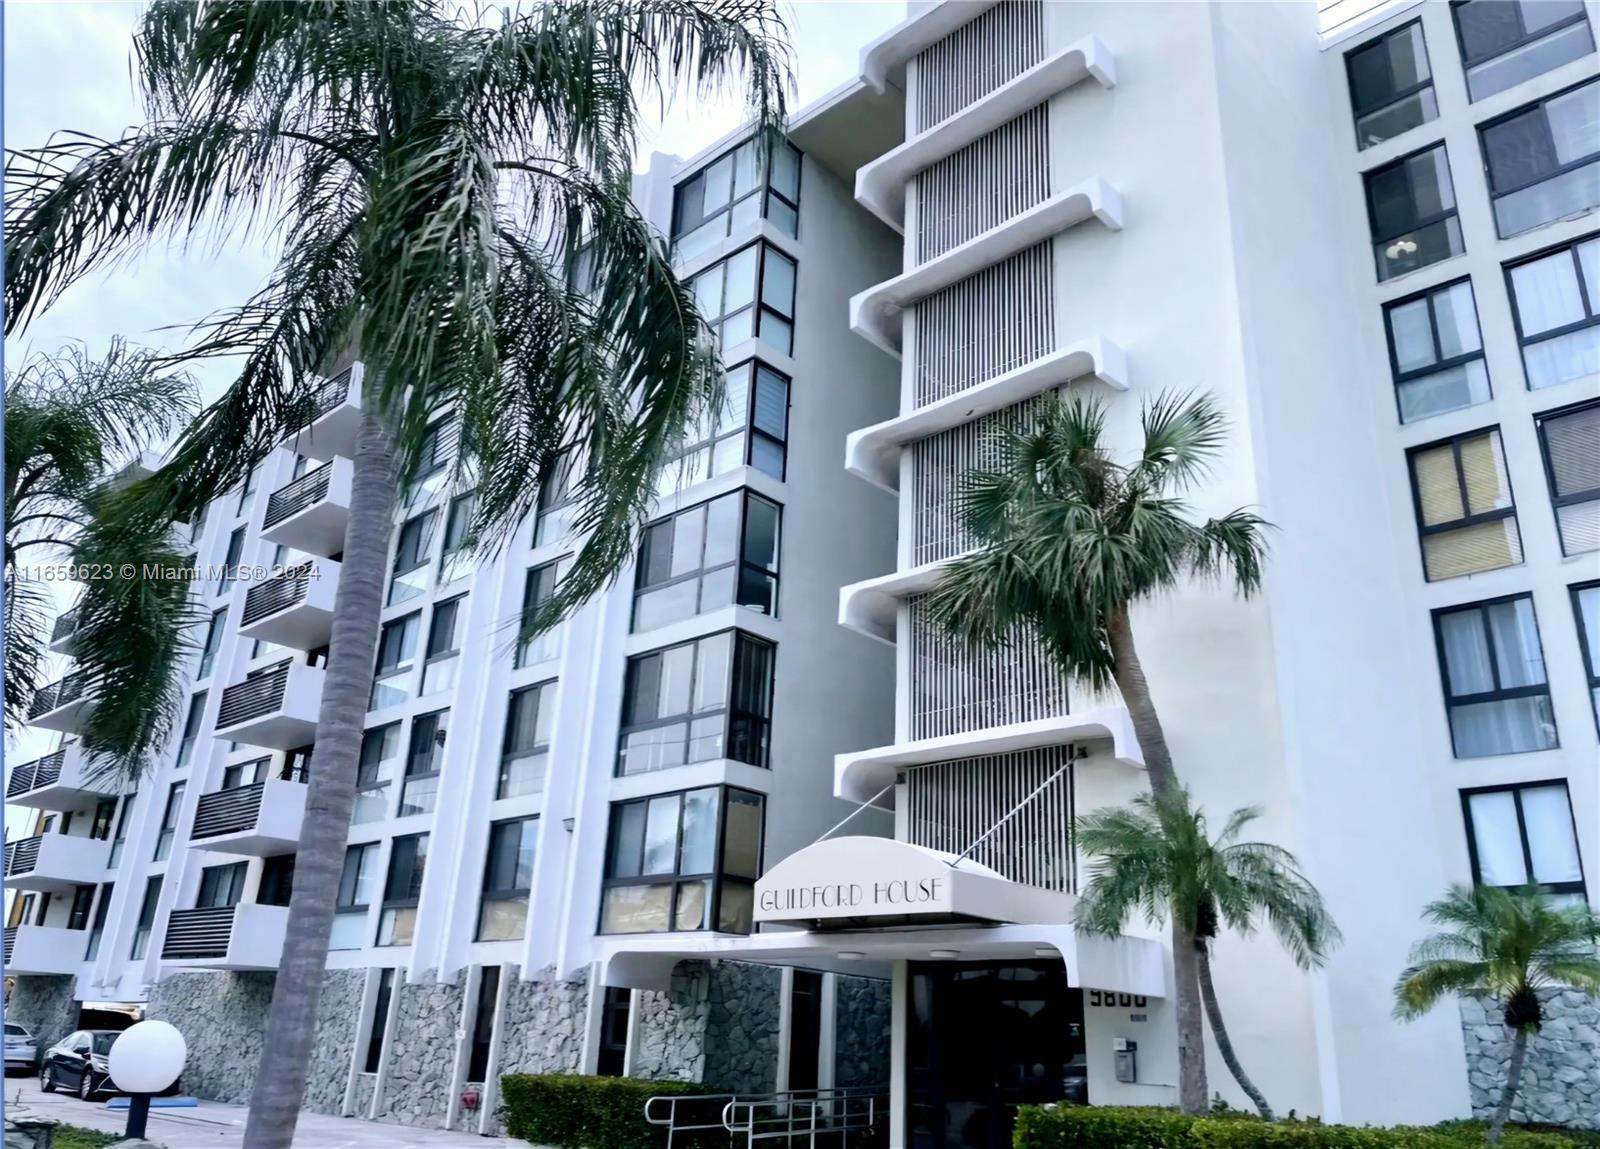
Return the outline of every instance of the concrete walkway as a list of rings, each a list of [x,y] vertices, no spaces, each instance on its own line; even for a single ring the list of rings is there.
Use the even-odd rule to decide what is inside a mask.
[[[294,1141],[295,1149],[530,1149],[527,1142],[506,1138],[489,1138],[465,1133],[420,1129],[302,1112]],[[197,1108],[151,1109],[147,1133],[149,1139],[170,1149],[231,1149],[242,1144],[246,1107],[201,1101]],[[87,1103],[62,1093],[44,1094],[39,1091],[36,1078],[5,1078],[5,1106],[8,1111],[16,1104],[65,1123],[117,1133],[126,1127],[126,1110],[108,1110],[103,1100]]]

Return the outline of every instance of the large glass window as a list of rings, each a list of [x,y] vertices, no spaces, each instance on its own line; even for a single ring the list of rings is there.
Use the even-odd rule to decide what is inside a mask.
[[[577,478],[574,454],[570,449],[561,453],[553,463],[547,481],[541,485],[537,498],[533,542],[535,547],[543,547],[561,540],[568,534],[573,508],[574,485]]]
[[[525,579],[521,618],[523,624],[529,624],[536,618],[538,609],[553,598],[560,580],[570,565],[570,556],[528,569]],[[560,651],[560,634],[558,626],[553,626],[529,638],[519,637],[514,654],[513,666],[518,669],[556,658]]]
[[[223,791],[245,787],[264,780],[267,776],[271,761],[270,757],[262,757],[243,762],[231,764],[224,768],[219,789]]]
[[[1600,377],[1600,236],[1595,236],[1507,267],[1507,277],[1528,387],[1538,389],[1572,381]]]
[[[1346,64],[1354,113],[1358,148],[1365,148],[1392,138],[1410,129],[1437,118],[1438,112],[1421,22],[1417,19],[1347,53]]]
[[[375,674],[369,706],[370,711],[403,703],[411,697],[411,673],[415,668],[415,657],[421,618],[419,611],[383,624],[380,634]]]
[[[675,253],[682,260],[709,248],[738,228],[754,223],[764,214],[778,230],[793,237],[796,233],[801,155],[787,143],[779,144],[770,155],[770,178],[763,180],[760,142],[751,138],[706,166],[674,190],[673,236]]]
[[[1600,549],[1600,401],[1543,413],[1535,418],[1541,442],[1547,477],[1564,554],[1571,555]]]
[[[633,630],[647,630],[730,605],[745,605],[769,615],[776,611],[779,522],[780,510],[776,504],[743,492],[735,492],[692,507],[647,526],[643,539],[635,593]]]
[[[1459,759],[1551,749],[1559,745],[1532,597],[1527,594],[1436,611],[1434,617],[1454,752]]]
[[[368,1038],[363,1060],[363,1073],[376,1074],[381,1066],[383,1049],[390,1020],[391,1006],[396,975],[396,968],[387,967],[380,970],[377,990],[374,996],[373,1013],[370,1024]]]
[[[142,959],[146,954],[156,917],[163,879],[160,874],[148,878],[141,903],[129,957],[133,960]]]
[[[493,1044],[494,1026],[500,982],[500,966],[484,966],[481,971],[474,1007],[466,1081],[480,1085],[486,1081]]]
[[[209,691],[201,690],[192,695],[181,734],[175,764],[179,768],[185,767],[191,761],[202,723]]]
[[[696,275],[693,283],[699,313],[717,335],[721,346],[728,349],[756,336],[785,355],[792,353],[796,266],[793,260],[765,243],[755,243]]]
[[[759,794],[726,787],[711,787],[614,804],[612,812],[600,932],[611,934],[699,930],[750,933],[753,915],[753,882],[760,872],[765,802]]]
[[[337,894],[335,915],[330,936],[330,949],[359,949],[365,944],[368,915],[375,891],[379,848],[379,843],[366,843],[347,846]]]
[[[264,858],[255,902],[263,905],[288,906],[291,898],[296,855],[291,853]]]
[[[424,833],[395,838],[392,842],[377,944],[382,946],[411,944],[414,938],[417,911],[428,852],[428,834]]]
[[[1579,846],[1566,783],[1560,780],[1523,785],[1503,786],[1463,791],[1462,797],[1474,883],[1513,889],[1537,882],[1556,895],[1582,902],[1585,890]]]
[[[1406,423],[1489,401],[1491,394],[1471,282],[1464,279],[1384,306],[1384,316],[1401,422]]]
[[[389,788],[398,773],[400,763],[401,723],[397,721],[364,731],[358,762],[357,792],[351,823],[358,824],[382,820],[388,816]]]
[[[470,572],[472,552],[469,546],[469,537],[476,511],[476,491],[469,491],[452,499],[446,512],[445,531],[441,551],[441,570],[439,582],[442,586]]]
[[[747,464],[779,480],[785,479],[787,429],[790,385],[788,378],[759,361],[749,360],[727,370],[721,407],[704,412],[695,427],[686,432],[685,447],[663,466],[657,485],[657,495],[669,494]]]
[[[1598,729],[1600,726],[1600,581],[1572,586],[1571,591],[1581,650],[1583,655],[1589,691]]]
[[[1498,429],[1488,429],[1410,450],[1409,459],[1426,576],[1431,581],[1496,569],[1521,563],[1523,550]]]
[[[1369,216],[1378,278],[1381,282],[1459,254],[1465,250],[1459,223],[1449,165],[1443,143],[1368,172],[1365,177]]]
[[[446,417],[435,421],[425,429],[415,467],[405,493],[405,505],[414,506],[435,494],[442,488],[448,476],[447,466],[454,455],[459,436],[459,424],[452,418]]]
[[[219,595],[226,593],[237,580],[239,566],[242,557],[247,527],[238,527],[230,535],[223,567],[215,593]]]
[[[197,681],[211,677],[217,652],[220,647],[225,628],[228,611],[227,606],[215,610],[209,620],[196,675]]]
[[[203,868],[195,908],[223,908],[237,905],[242,900],[248,865],[245,861],[226,865]]]
[[[1504,239],[1560,219],[1575,218],[1600,206],[1600,79],[1553,96],[1484,125],[1480,132],[1498,234]]]
[[[398,812],[400,817],[429,813],[435,809],[444,755],[449,719],[448,709],[420,715],[412,720],[405,775]]]
[[[627,668],[618,773],[629,775],[690,763],[727,758],[767,767],[775,647],[737,631],[729,631],[631,658]]]
[[[530,817],[491,824],[476,937],[478,941],[516,940],[524,937],[533,873],[539,819]]]
[[[153,857],[153,861],[162,861],[168,858],[180,815],[182,802],[187,783],[180,781],[171,784],[164,809]]]
[[[435,508],[407,520],[400,528],[393,565],[393,572],[387,599],[387,605],[393,605],[424,593],[428,587],[428,568],[430,563],[432,543],[440,512]]]
[[[1452,5],[1471,100],[1476,101],[1568,63],[1594,50],[1594,40],[1586,19],[1582,0],[1466,0]]]
[[[110,903],[114,889],[114,883],[106,882],[100,886],[99,896],[95,906],[85,953],[84,960],[89,961],[96,959],[103,936]]]
[[[550,681],[512,691],[509,698],[496,797],[501,799],[542,792],[546,779],[549,745],[555,710],[556,682]]]
[[[436,603],[432,609],[419,698],[450,691],[456,684],[459,672],[461,616],[465,606],[466,595],[460,595]]]

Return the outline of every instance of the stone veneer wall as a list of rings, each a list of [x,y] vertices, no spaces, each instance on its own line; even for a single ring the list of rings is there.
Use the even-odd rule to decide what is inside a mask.
[[[644,1078],[696,1082],[705,1081],[707,1020],[709,1016],[709,968],[702,964],[686,962],[675,968],[669,992],[641,991],[637,998],[632,1076]]]
[[[703,1081],[717,1092],[768,1093],[776,1089],[782,974],[777,967],[723,960],[710,970]]]
[[[1574,990],[1552,990],[1539,993],[1546,1017],[1541,1031],[1530,1039],[1521,1087],[1510,1116],[1513,1122],[1528,1121],[1600,1129],[1600,1003]],[[1488,1120],[1498,1103],[1510,1057],[1512,1034],[1502,1022],[1502,1007],[1492,1001],[1462,1001],[1461,1014],[1473,1115]]]
[[[146,1016],[170,1021],[183,1033],[190,1052],[182,1080],[185,1092],[204,1099],[239,1104],[248,1103],[252,1091],[276,975],[270,972],[207,972],[175,973],[151,988]]]
[[[417,981],[397,986],[398,1004],[385,1062],[385,1085],[377,1110],[378,1118],[409,1126],[440,1128],[444,1126],[457,1049],[456,1032],[461,1020],[464,986],[460,973],[454,981],[434,981],[431,969]]]
[[[505,965],[500,976],[507,981],[501,1021],[502,1035],[498,1065],[502,1073],[581,1073],[588,998],[587,980],[562,981],[557,977],[554,967],[548,967],[531,980],[521,980],[517,966]]]
[[[887,1086],[890,1075],[891,1033],[891,983],[884,979],[839,975],[836,980],[835,1015],[835,1083],[837,1087]]]
[[[318,1014],[303,1105],[307,1110],[334,1115],[341,1115],[354,1045],[359,1030],[360,1010],[366,977],[366,969],[334,969],[326,972],[318,1006]]]
[[[361,1119],[366,1119],[369,1112],[376,1083],[376,1073],[361,1073],[357,1075],[353,1096],[353,1106],[352,1115]]]
[[[51,976],[28,974],[16,976],[12,990],[5,1006],[6,1019],[26,1027],[34,1037],[40,1052],[59,1041],[76,1028],[81,1006],[75,998],[75,978],[71,976]]]

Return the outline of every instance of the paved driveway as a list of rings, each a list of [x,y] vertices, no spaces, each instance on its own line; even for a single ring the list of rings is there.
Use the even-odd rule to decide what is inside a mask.
[[[527,1142],[511,1139],[487,1138],[465,1133],[419,1129],[302,1112],[294,1141],[295,1149],[530,1149]],[[151,1109],[147,1137],[172,1149],[229,1149],[242,1144],[246,1113],[245,1107],[201,1101],[198,1108]],[[86,1103],[61,1093],[41,1094],[35,1077],[4,1079],[6,1110],[19,1103],[38,1114],[83,1127],[118,1132],[126,1127],[126,1110],[108,1110],[103,1101]]]

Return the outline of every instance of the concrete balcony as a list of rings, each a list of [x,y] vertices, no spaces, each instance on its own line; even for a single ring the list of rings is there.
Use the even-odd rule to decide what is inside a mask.
[[[84,680],[82,674],[69,674],[60,680],[40,688],[32,699],[27,720],[29,725],[70,734],[80,733],[91,702],[84,694]]]
[[[10,842],[5,847],[5,878],[7,886],[13,889],[56,892],[70,890],[73,886],[96,883],[104,880],[109,858],[110,844],[107,840],[57,833],[49,833]]]
[[[242,971],[276,970],[280,960],[289,908],[251,903],[225,907],[174,910],[169,917],[161,951],[161,962],[190,967]]]
[[[75,975],[84,961],[89,935],[88,931],[33,925],[21,925],[4,929],[4,956],[5,972],[9,975]]]
[[[76,644],[78,616],[76,606],[62,613],[54,622],[49,647],[53,653],[69,656],[73,654]]]
[[[292,749],[310,744],[314,737],[324,680],[322,669],[286,661],[225,689],[221,697],[214,733],[217,738],[278,750]]]
[[[860,49],[859,66],[861,77],[870,87],[881,93],[891,86],[903,89],[905,85],[905,66],[908,61],[952,32],[982,15],[996,4],[998,0],[936,0]]]
[[[263,857],[294,852],[298,847],[307,789],[302,775],[294,778],[271,778],[248,785],[201,795],[189,840],[190,848],[238,855]]]
[[[361,399],[364,365],[358,362],[318,387],[311,397],[311,415],[305,426],[285,441],[285,446],[299,454],[318,461],[328,461],[338,456],[353,457],[361,416]]]
[[[6,786],[6,801],[9,805],[57,811],[73,810],[92,805],[98,800],[113,796],[115,792],[114,780],[107,772],[91,768],[87,753],[76,743],[64,747],[47,756],[19,765],[12,770]]]
[[[310,554],[329,557],[342,553],[350,505],[353,465],[349,459],[339,457],[325,463],[271,494],[264,516],[262,538]]]
[[[330,639],[340,564],[330,559],[316,558],[292,568],[281,575],[250,587],[245,598],[240,634],[245,637],[304,651],[327,645]]]

